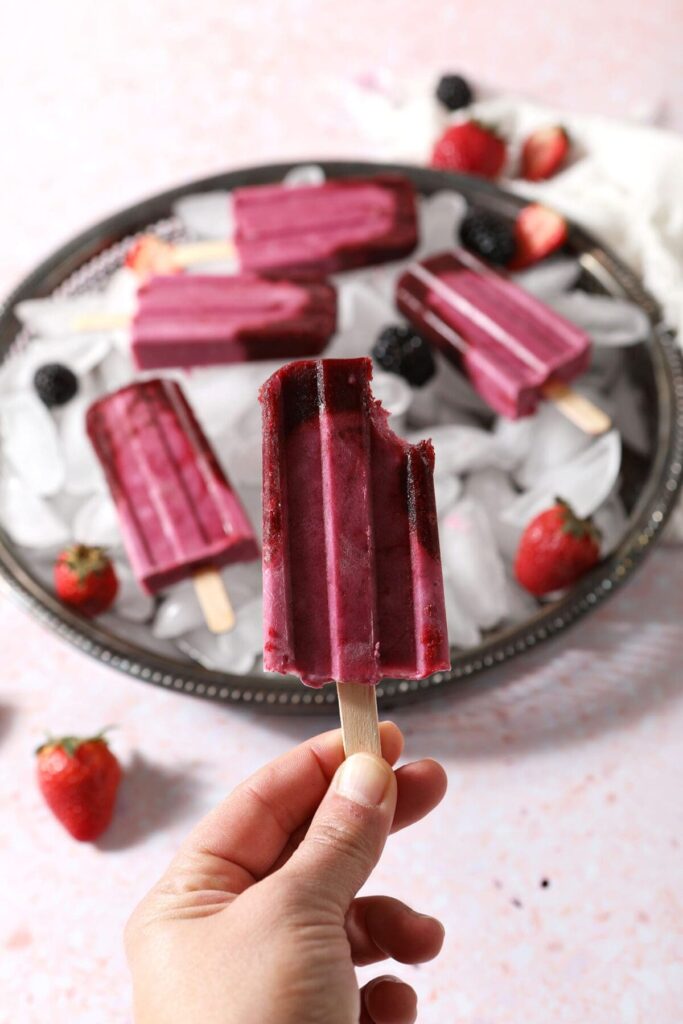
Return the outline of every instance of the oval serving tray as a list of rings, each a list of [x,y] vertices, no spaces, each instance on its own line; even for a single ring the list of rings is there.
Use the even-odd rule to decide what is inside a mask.
[[[545,605],[522,625],[491,632],[479,646],[465,651],[454,648],[452,670],[421,681],[383,681],[377,688],[379,704],[385,708],[424,699],[520,654],[564,630],[604,601],[636,570],[657,539],[676,499],[683,462],[683,365],[675,341],[662,324],[659,307],[631,272],[581,228],[571,225],[568,245],[579,258],[583,269],[580,285],[586,290],[626,297],[646,310],[652,326],[649,343],[623,350],[643,390],[653,447],[648,459],[623,460],[621,495],[628,512],[627,528],[616,550],[561,599]],[[218,673],[155,653],[71,612],[34,576],[17,548],[0,526],[0,573],[27,607],[41,621],[90,656],[146,682],[226,704],[284,713],[330,713],[337,700],[334,686],[313,692],[291,677]],[[130,235],[150,229],[172,240],[180,228],[172,215],[172,204],[185,195],[281,180],[297,164],[270,165],[235,171],[196,181],[142,201],[96,224],[53,253],[19,284],[0,309],[0,362],[22,341],[21,328],[12,311],[17,302],[54,293],[75,294],[103,281],[122,261]],[[424,195],[449,187],[475,204],[512,217],[525,201],[484,181],[427,169],[378,163],[309,161],[320,164],[328,177],[357,176],[392,170],[409,176]]]

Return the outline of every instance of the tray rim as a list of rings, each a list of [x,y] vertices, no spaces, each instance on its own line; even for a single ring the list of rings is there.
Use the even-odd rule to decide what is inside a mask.
[[[665,327],[658,303],[610,249],[601,245],[586,231],[570,221],[569,243],[579,254],[584,269],[615,294],[624,294],[644,308],[652,324],[652,359],[658,400],[659,438],[650,474],[619,547],[563,598],[543,608],[523,624],[510,627],[472,649],[455,653],[451,670],[420,681],[385,680],[376,688],[380,707],[386,709],[444,693],[459,682],[519,656],[570,627],[614,593],[635,572],[653,546],[673,508],[683,469],[683,360],[672,332]],[[270,713],[331,713],[337,702],[335,687],[309,690],[292,677],[244,675],[217,672],[171,659],[128,642],[96,623],[83,619],[61,604],[23,565],[6,533],[0,527],[0,573],[14,595],[41,622],[88,655],[144,682],[226,704],[264,710]],[[488,204],[508,212],[530,200],[477,178],[403,164],[313,158],[237,169],[195,180],[138,201],[88,227],[53,252],[24,277],[0,305],[0,362],[4,359],[20,328],[12,309],[21,300],[48,295],[86,263],[141,227],[168,217],[173,203],[185,195],[278,180],[295,167],[313,163],[322,167],[328,177],[358,176],[386,171],[407,174],[420,190],[454,189],[473,203],[483,196]]]

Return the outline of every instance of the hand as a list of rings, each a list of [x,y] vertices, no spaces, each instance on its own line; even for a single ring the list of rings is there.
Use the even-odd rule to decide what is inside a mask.
[[[403,736],[393,723],[381,724],[383,759],[360,753],[344,761],[340,731],[320,735],[274,761],[239,786],[190,836],[161,880],[143,900],[127,925],[126,945],[133,976],[136,1024],[395,1024],[411,1024],[417,1015],[414,989],[390,976],[377,977],[360,991],[353,966],[379,962],[390,957],[405,963],[421,963],[436,956],[443,942],[443,928],[435,919],[416,914],[404,904],[387,896],[355,897],[379,859],[388,834],[420,820],[439,803],[446,789],[445,772],[435,761],[425,760],[391,771],[402,750]]]

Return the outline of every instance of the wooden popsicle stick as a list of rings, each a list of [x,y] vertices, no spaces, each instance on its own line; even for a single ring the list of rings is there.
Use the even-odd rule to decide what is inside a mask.
[[[199,572],[193,577],[195,592],[204,615],[207,626],[212,633],[219,634],[232,630],[235,624],[235,615],[227,592],[219,572],[214,569],[207,569]]]
[[[574,390],[564,382],[557,380],[551,380],[543,387],[542,392],[545,398],[553,402],[562,414],[586,433],[592,435],[600,435],[609,430],[612,424],[609,416],[602,410],[585,397]]]
[[[230,240],[205,240],[197,242],[176,244],[173,248],[173,262],[180,267],[185,267],[200,263],[230,260],[234,259],[236,255],[236,249],[234,243]]]
[[[349,682],[338,682],[337,686],[344,750],[346,758],[358,752],[370,753],[381,757],[381,748],[375,685]]]
[[[74,319],[70,329],[79,332],[84,332],[119,329],[128,327],[132,318],[129,314],[103,312],[99,313],[84,314]]]

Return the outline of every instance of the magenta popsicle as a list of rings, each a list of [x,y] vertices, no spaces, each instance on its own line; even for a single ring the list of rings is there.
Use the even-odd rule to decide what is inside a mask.
[[[234,242],[242,270],[294,270],[311,269],[326,273],[397,259],[410,253],[418,243],[415,189],[409,180],[399,175],[386,174],[368,178],[332,180],[319,185],[295,187],[268,185],[239,188],[232,193],[233,216],[235,224]]]
[[[384,676],[419,679],[450,666],[433,478],[434,451],[428,440],[412,446],[391,432],[386,413],[370,394],[371,360],[351,359],[294,362],[277,371],[264,385],[259,396],[263,406],[264,624],[264,667],[270,671],[298,674],[306,684],[317,687],[329,681],[375,684]]]
[[[179,386],[170,380],[156,379],[130,385],[96,402],[87,413],[87,430],[106,476],[117,510],[124,541],[136,577],[145,591],[153,593],[203,570],[216,569],[234,562],[255,560],[260,555],[256,538],[243,507],[229,483]]]
[[[567,384],[588,369],[591,351],[590,339],[585,333],[508,279],[492,270],[464,250],[436,255],[411,266],[399,279],[396,290],[397,307],[420,333],[450,360],[465,372],[473,386],[495,411],[510,418],[517,418],[534,412],[545,388],[556,382]]]
[[[313,356],[321,353],[336,328],[336,289],[323,280],[290,280],[253,274],[225,275],[176,275],[154,275],[138,288],[138,305],[131,327],[131,344],[138,368],[187,367],[291,357]]]

